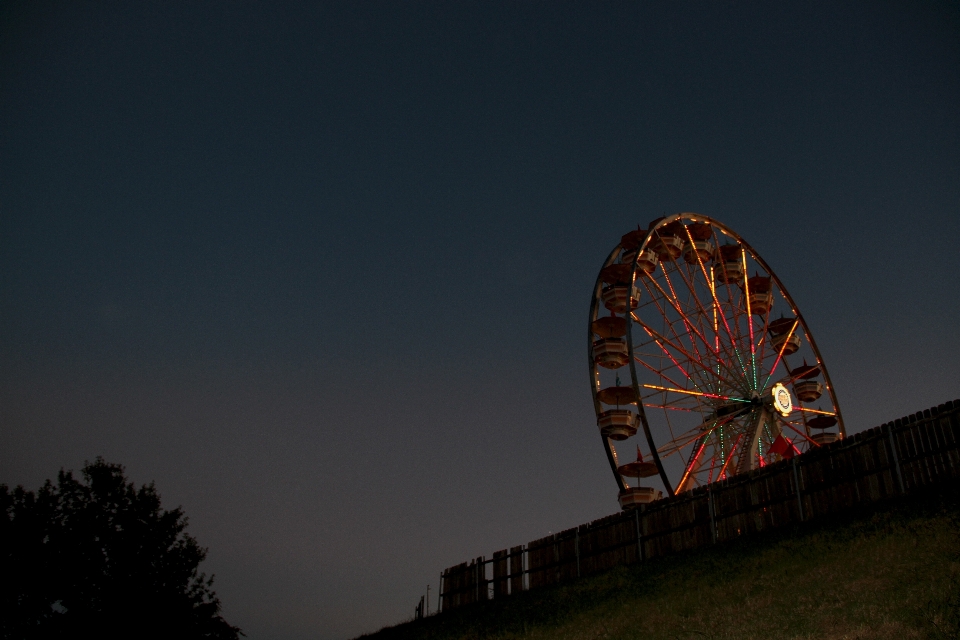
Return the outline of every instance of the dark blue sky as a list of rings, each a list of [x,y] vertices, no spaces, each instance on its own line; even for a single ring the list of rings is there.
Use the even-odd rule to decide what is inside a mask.
[[[98,455],[125,464],[135,482],[155,480],[168,506],[183,505],[208,558],[227,619],[256,639],[343,638],[403,619],[446,566],[616,511],[616,490],[597,434],[587,379],[585,332],[592,285],[602,261],[623,233],[667,212],[696,211],[726,222],[759,251],[794,296],[822,350],[851,433],[960,395],[960,249],[960,13],[957,3],[526,3],[51,3],[7,2],[0,9],[0,482],[30,486]]]

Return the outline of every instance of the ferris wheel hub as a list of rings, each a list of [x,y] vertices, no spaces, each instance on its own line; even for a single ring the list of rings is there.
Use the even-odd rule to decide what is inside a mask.
[[[782,383],[778,383],[771,389],[771,394],[773,401],[774,408],[778,411],[785,417],[789,416],[793,409],[792,399],[789,391]]]

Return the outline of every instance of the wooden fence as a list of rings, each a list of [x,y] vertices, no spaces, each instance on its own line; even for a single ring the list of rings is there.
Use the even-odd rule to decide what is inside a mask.
[[[512,548],[495,552],[491,561],[483,557],[449,568],[442,572],[440,603],[444,610],[604,571],[613,567],[715,543],[847,510],[851,507],[918,490],[948,479],[960,479],[960,399],[854,435],[787,460],[629,511],[622,512]]]

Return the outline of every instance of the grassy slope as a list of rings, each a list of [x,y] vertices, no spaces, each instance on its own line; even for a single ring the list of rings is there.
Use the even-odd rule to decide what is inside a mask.
[[[960,638],[960,486],[923,499],[909,498],[803,526],[628,567],[620,567],[605,574],[488,603],[468,607],[382,630],[367,637],[379,640],[485,638],[575,639],[580,638],[680,639],[857,638],[868,639]]]

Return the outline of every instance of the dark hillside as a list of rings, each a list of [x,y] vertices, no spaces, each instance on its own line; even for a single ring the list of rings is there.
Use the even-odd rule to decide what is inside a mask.
[[[616,568],[608,573],[458,609],[384,629],[363,637],[380,640],[486,638],[624,638],[665,639],[707,638],[722,639],[799,638],[960,638],[960,484],[950,483],[924,494],[894,499],[835,516],[699,550]]]

